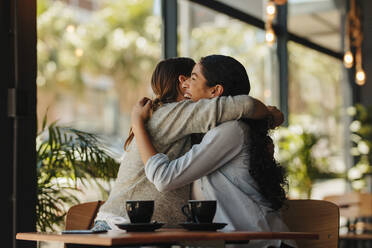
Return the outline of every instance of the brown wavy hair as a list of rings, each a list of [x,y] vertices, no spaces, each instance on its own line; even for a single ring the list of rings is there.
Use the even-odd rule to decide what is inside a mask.
[[[178,57],[176,58],[171,58],[160,61],[157,65],[152,75],[151,80],[151,87],[155,95],[155,97],[152,102],[152,111],[156,111],[159,107],[166,103],[176,102],[178,97],[182,93],[179,84],[179,76],[184,75],[182,76],[190,77],[193,68],[196,62],[193,59],[185,57]],[[127,151],[129,145],[134,138],[134,134],[131,127],[130,129],[128,137],[125,142],[124,146],[124,150]]]

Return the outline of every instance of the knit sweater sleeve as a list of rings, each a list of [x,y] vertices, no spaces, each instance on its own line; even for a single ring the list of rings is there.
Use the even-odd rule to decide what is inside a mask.
[[[219,124],[227,121],[240,119],[241,118],[249,118],[253,116],[254,112],[254,99],[247,95],[240,95],[238,96],[226,96],[209,99],[202,99],[196,102],[193,102],[189,100],[168,104],[155,111],[147,126],[153,139],[160,143],[169,144],[177,140],[193,133],[205,133]]]

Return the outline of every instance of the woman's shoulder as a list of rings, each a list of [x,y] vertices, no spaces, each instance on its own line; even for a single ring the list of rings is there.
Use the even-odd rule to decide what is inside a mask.
[[[220,124],[217,128],[218,128],[227,132],[242,132],[249,131],[250,128],[248,124],[241,120],[231,120],[233,121],[228,121]]]
[[[234,138],[239,139],[242,137],[244,137],[245,129],[244,122],[242,125],[241,121],[237,120],[231,120],[233,121],[229,121],[222,123],[215,128],[212,129],[208,132],[211,133],[218,133],[218,134],[226,137],[230,137]]]
[[[185,100],[176,102],[165,103],[158,107],[154,113],[161,113],[165,111],[168,111],[173,109],[178,108],[183,106],[192,104],[192,101],[190,100]]]
[[[190,100],[183,100],[183,101],[167,103],[163,104],[154,111],[151,118],[150,118],[149,122],[153,122],[156,123],[164,119],[165,118],[169,119],[170,115],[174,115],[175,118],[179,118],[181,115],[180,116],[181,111],[183,111],[190,105],[195,104]]]
[[[206,99],[201,99],[197,101],[193,101],[189,99],[182,100],[182,101],[167,103],[161,105],[154,113],[158,112],[159,113],[160,113],[176,109],[181,108],[179,109],[190,108],[190,109],[197,108],[201,108],[205,106],[206,106],[207,103],[212,103],[210,102],[216,103],[219,99],[224,97],[214,97],[216,98]]]
[[[219,139],[226,140],[230,140],[230,142],[244,144],[248,142],[250,135],[250,126],[246,123],[244,121],[238,120],[234,120],[232,121],[228,121],[223,123],[219,125],[215,128],[210,130],[208,133],[212,136],[217,136],[221,138]]]

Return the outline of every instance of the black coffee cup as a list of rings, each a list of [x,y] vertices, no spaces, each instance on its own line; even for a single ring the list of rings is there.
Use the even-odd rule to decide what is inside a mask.
[[[129,200],[131,201],[126,201],[126,210],[131,223],[147,223],[151,222],[151,220],[154,210],[154,201],[152,200]]]
[[[200,223],[212,223],[215,215],[217,206],[217,202],[214,200],[206,200],[202,201],[196,200],[189,200],[187,205],[182,206],[182,210],[183,214],[187,217],[187,221],[189,222]]]

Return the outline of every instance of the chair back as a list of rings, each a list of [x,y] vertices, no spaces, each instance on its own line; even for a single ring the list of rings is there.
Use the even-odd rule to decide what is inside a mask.
[[[338,248],[339,230],[339,210],[338,206],[330,202],[322,200],[288,200],[282,210],[282,214],[284,221],[292,232],[314,232],[319,234],[319,240],[296,240],[298,247],[305,248],[309,247],[314,248]]]
[[[338,195],[330,195],[325,197],[324,200],[329,201],[335,203],[339,207],[340,211],[340,215],[347,218],[372,217],[372,193],[367,193],[351,192],[346,194]]]
[[[105,202],[101,201],[95,201],[93,202],[89,202],[75,205],[71,207],[67,213],[66,218],[65,230],[87,230],[93,227],[95,218],[101,205]]]

